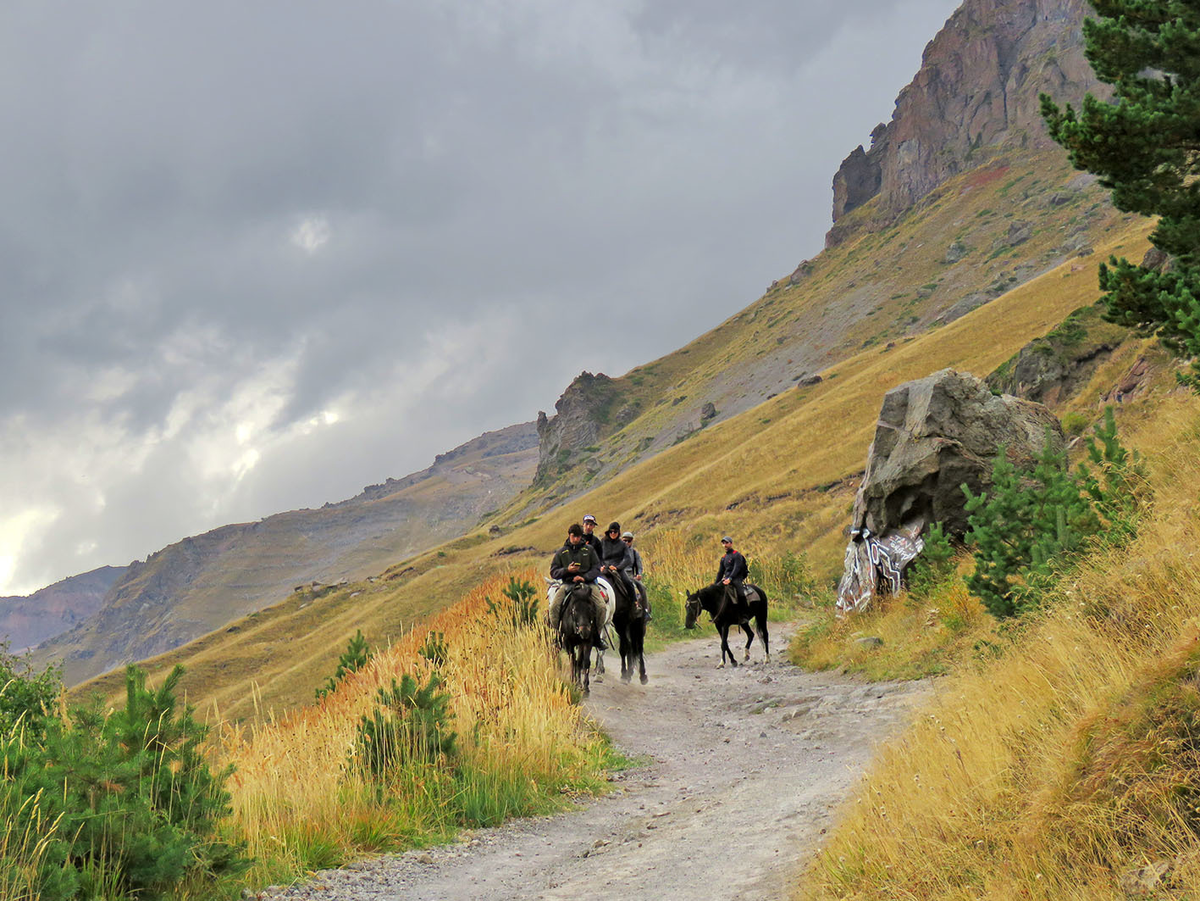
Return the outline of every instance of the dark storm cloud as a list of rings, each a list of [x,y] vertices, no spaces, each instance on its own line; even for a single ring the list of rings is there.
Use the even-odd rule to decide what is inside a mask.
[[[179,4],[132,0],[91,6],[12,1],[0,13],[0,112],[8,129],[0,156],[0,269],[4,274],[0,339],[0,593],[147,553],[173,539],[226,522],[347,496],[366,483],[423,468],[435,454],[484,430],[531,418],[582,368],[616,373],[680,345],[754,299],[765,285],[817,250],[828,219],[830,178],[838,162],[889,110],[953,0],[728,4],[714,0],[298,3],[289,2]],[[601,311],[589,343],[566,341],[556,323],[570,304]]]

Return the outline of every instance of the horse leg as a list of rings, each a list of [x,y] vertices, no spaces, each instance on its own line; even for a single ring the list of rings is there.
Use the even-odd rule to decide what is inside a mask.
[[[591,656],[592,648],[590,643],[587,643],[582,646],[581,660],[582,658],[582,695],[587,697],[590,693],[590,674]]]
[[[605,671],[604,660],[604,649],[597,645],[595,648],[595,664],[597,675],[597,681],[602,682]]]
[[[621,658],[621,682],[628,683],[631,681],[632,671],[632,649],[629,634],[629,625],[625,624],[619,630],[619,647]]]
[[[730,664],[735,668],[738,664],[728,644],[728,636],[729,624],[723,624],[719,629],[722,650],[721,661],[718,668],[723,668],[725,664],[725,659],[727,654]]]
[[[638,631],[636,646],[640,675],[640,682],[643,686],[648,683],[648,677],[646,673],[644,657],[644,644],[645,622],[643,619]]]
[[[750,649],[754,636],[754,630],[747,624],[740,624],[742,630],[746,633],[747,639],[744,652],[744,661],[748,662],[750,658]]]
[[[765,652],[766,660],[769,664],[770,659],[769,642],[769,637],[767,625],[767,618],[765,612],[757,616],[757,630]]]

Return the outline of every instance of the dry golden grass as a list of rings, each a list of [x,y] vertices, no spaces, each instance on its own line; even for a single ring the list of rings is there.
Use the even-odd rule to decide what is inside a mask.
[[[605,759],[605,745],[583,718],[560,676],[557,657],[542,626],[518,628],[489,614],[487,601],[507,603],[501,593],[508,576],[492,577],[459,602],[372,659],[366,668],[350,676],[320,704],[303,708],[279,720],[244,729],[227,729],[221,747],[221,761],[234,764],[232,833],[244,839],[257,862],[251,881],[260,884],[319,865],[331,865],[366,851],[430,842],[456,829],[455,810],[485,821],[547,809],[558,802],[563,791],[591,784]],[[438,669],[449,695],[461,753],[456,774],[443,767],[402,767],[383,791],[356,763],[356,729],[361,717],[373,707],[376,691],[408,672],[424,682],[432,666],[419,652],[429,632],[442,632],[449,653]],[[517,577],[535,580],[536,572],[516,572]]]
[[[1200,630],[1200,560],[1195,555],[1200,529],[1194,494],[1200,479],[1200,402],[1189,396],[1166,397],[1153,413],[1127,423],[1129,442],[1146,450],[1152,464],[1156,502],[1138,537],[1128,548],[1099,550],[1074,572],[1049,610],[1026,624],[998,658],[950,675],[904,736],[884,748],[843,820],[798,890],[803,898],[959,898],[1122,899],[1121,875],[1149,862],[1167,861],[1172,869],[1159,897],[1192,897],[1200,887],[1200,761],[1195,750],[1200,740]]]
[[[946,673],[971,658],[996,641],[997,624],[977,598],[972,597],[959,579],[918,600],[906,592],[879,600],[869,611],[850,617],[840,617],[827,605],[814,615],[813,621],[795,635],[789,647],[790,658],[800,667],[816,670],[837,669],[860,674],[874,680],[911,679]],[[882,639],[883,645],[876,646],[858,641],[867,637]]]

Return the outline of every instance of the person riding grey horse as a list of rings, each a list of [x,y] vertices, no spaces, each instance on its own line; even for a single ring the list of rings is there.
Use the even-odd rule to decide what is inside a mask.
[[[744,582],[749,576],[748,565],[744,556],[734,549],[732,538],[725,535],[720,541],[724,548],[724,553],[720,560],[718,572],[713,584],[721,584],[733,589],[734,602],[739,607],[741,612],[748,615],[749,611],[749,606],[745,595]]]
[[[595,632],[598,644],[603,647],[603,628],[606,618],[606,605],[599,588],[595,583],[601,572],[599,555],[583,540],[584,528],[575,522],[568,529],[567,541],[555,554],[550,567],[550,577],[563,583],[555,590],[548,609],[548,617],[551,628],[557,633],[561,618],[561,608],[570,587],[579,584],[585,585],[595,613]]]

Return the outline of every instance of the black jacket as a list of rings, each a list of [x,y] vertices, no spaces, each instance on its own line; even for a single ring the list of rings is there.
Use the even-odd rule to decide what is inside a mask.
[[[600,574],[600,561],[594,550],[582,541],[576,546],[572,546],[569,542],[556,552],[551,564],[550,571],[551,578],[567,581],[571,581],[576,574],[583,577],[585,582],[593,582]],[[577,563],[581,566],[577,572],[571,573],[568,568],[571,563]]]
[[[621,539],[610,539],[606,536],[600,541],[600,558],[603,566],[612,566],[619,570],[623,571],[633,565],[629,546]]]
[[[721,557],[717,574],[713,584],[721,582],[727,578],[738,584],[748,578],[748,566],[745,558],[740,552],[730,549]]]

